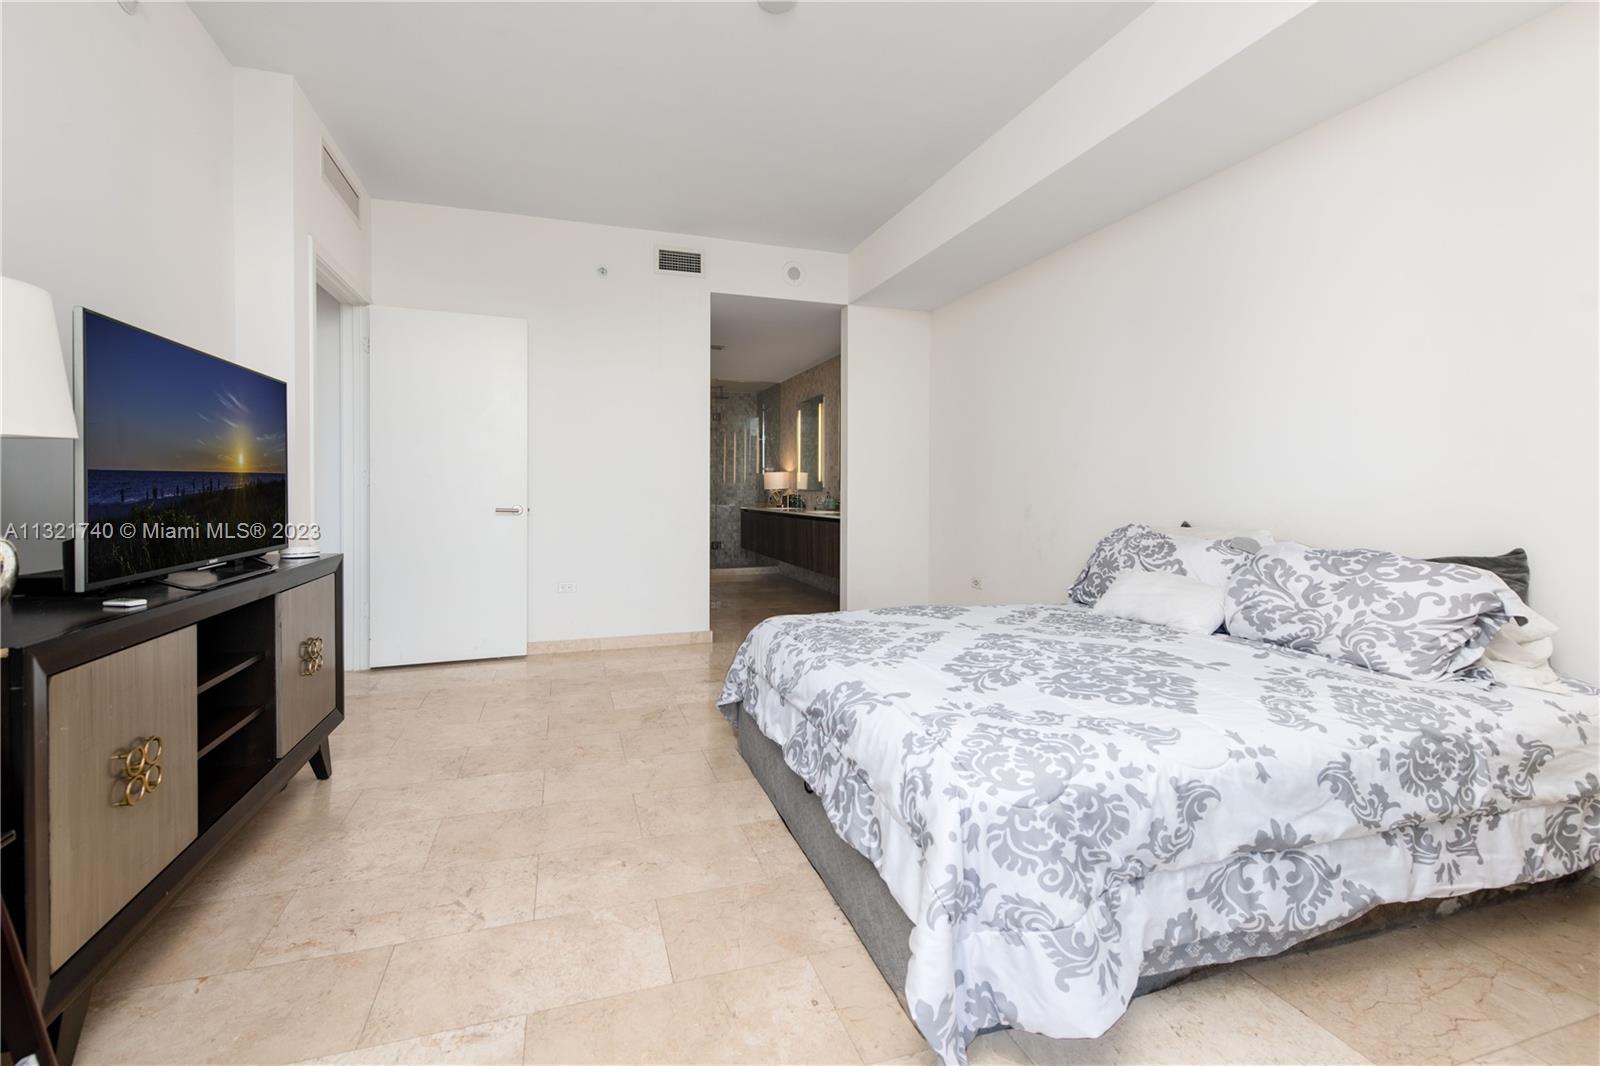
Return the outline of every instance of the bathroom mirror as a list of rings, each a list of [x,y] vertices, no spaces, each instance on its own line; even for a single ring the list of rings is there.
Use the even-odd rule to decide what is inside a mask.
[[[797,470],[806,475],[806,487],[813,490],[824,488],[824,472],[826,460],[826,411],[822,396],[818,395],[799,402],[797,412]]]

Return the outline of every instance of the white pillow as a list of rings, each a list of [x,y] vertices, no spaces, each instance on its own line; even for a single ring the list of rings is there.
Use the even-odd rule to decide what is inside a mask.
[[[1219,587],[1228,585],[1232,577],[1263,545],[1273,542],[1266,530],[1248,534],[1199,534],[1188,528],[1162,529],[1135,523],[1114,530],[1098,542],[1070,591],[1069,598],[1083,606],[1092,606],[1120,573],[1135,570],[1166,573],[1194,578]]]
[[[1518,616],[1497,632],[1496,637],[1502,639],[1504,643],[1513,643],[1524,645],[1543,640],[1549,640],[1558,631],[1554,623],[1529,607],[1523,602],[1520,607]]]
[[[1272,643],[1345,661],[1376,672],[1425,681],[1446,681],[1478,663],[1492,637],[1511,620],[1526,616],[1527,608],[1502,579],[1487,571],[1465,565],[1433,562],[1370,549],[1329,550],[1282,542],[1263,547],[1236,573],[1227,588],[1226,628],[1233,636]]]
[[[1528,667],[1486,657],[1480,663],[1495,681],[1511,687],[1527,688],[1556,693],[1570,693],[1570,689],[1563,684],[1561,678],[1547,663],[1538,667]]]
[[[1547,638],[1526,642],[1520,642],[1497,633],[1486,649],[1484,660],[1505,662],[1520,666],[1535,667],[1547,665],[1553,653],[1553,639]]]
[[[1165,572],[1129,570],[1117,575],[1092,608],[1096,612],[1170,627],[1197,634],[1212,634],[1221,626],[1224,614],[1225,589],[1194,578]]]
[[[1546,618],[1524,605],[1521,620],[1513,620],[1497,631],[1486,648],[1481,663],[1497,681],[1511,686],[1532,688],[1550,691],[1566,691],[1558,676],[1549,663],[1553,650],[1553,636],[1557,628]]]

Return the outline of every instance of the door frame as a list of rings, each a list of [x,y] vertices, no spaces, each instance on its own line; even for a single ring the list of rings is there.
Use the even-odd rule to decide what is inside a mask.
[[[368,409],[368,371],[369,367],[368,306],[371,300],[351,283],[336,264],[320,253],[314,237],[308,237],[310,314],[311,352],[316,350],[316,289],[323,288],[340,303],[340,524],[344,562],[344,665],[347,672],[369,670],[369,626]],[[315,405],[317,359],[309,360],[310,387],[308,391]],[[314,498],[316,462],[310,464]]]

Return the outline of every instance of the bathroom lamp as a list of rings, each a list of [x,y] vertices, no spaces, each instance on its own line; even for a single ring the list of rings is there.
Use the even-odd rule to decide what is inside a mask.
[[[789,472],[781,471],[768,471],[763,473],[763,486],[768,494],[769,505],[777,506],[781,504],[781,494],[789,488]]]

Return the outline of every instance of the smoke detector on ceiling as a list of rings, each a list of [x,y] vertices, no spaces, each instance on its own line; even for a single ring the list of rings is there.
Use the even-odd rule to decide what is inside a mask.
[[[804,273],[801,267],[797,263],[790,261],[785,264],[783,268],[784,277],[788,284],[793,286],[797,286],[801,284],[804,278]]]

